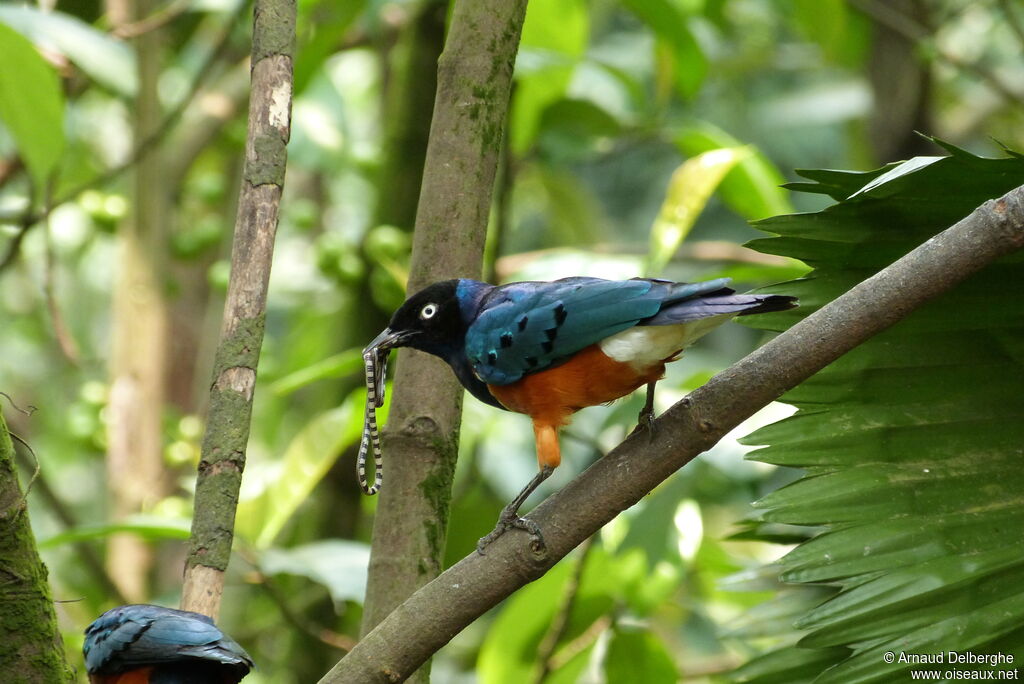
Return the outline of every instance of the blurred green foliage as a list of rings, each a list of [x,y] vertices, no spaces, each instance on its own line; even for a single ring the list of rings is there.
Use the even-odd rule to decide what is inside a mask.
[[[746,221],[827,206],[828,196],[780,189],[793,168],[873,168],[880,164],[872,131],[884,103],[919,109],[931,132],[973,151],[991,150],[991,138],[1024,149],[1019,91],[1022,11],[1008,3],[928,2],[926,16],[909,18],[911,65],[931,86],[920,102],[877,102],[879,83],[907,68],[881,50],[879,2],[775,0],[531,0],[519,56],[503,165],[489,234],[492,273],[504,280],[585,275],[633,277],[654,257],[661,276],[685,281],[731,275],[742,290],[801,276],[830,243],[773,241],[783,259],[739,247],[760,234]],[[39,410],[31,417],[7,411],[12,429],[34,446],[42,472],[29,504],[58,599],[63,626],[72,663],[85,625],[115,602],[81,558],[83,546],[103,555],[108,534],[131,529],[158,554],[147,600],[176,605],[212,353],[220,315],[244,137],[247,21],[231,23],[238,0],[168,3],[159,93],[169,113],[201,75],[203,87],[157,142],[167,156],[172,225],[160,261],[173,330],[163,437],[168,492],[128,519],[113,519],[106,486],[113,297],[120,254],[119,231],[134,209],[130,175],[105,176],[133,155],[131,96],[139,89],[132,44],[114,32],[99,0],[57,0],[55,11],[0,6],[0,33],[18,32],[0,69],[0,388]],[[362,400],[358,351],[402,299],[410,248],[409,225],[374,225],[378,207],[393,200],[382,164],[388,129],[403,99],[384,97],[399,68],[395,47],[412,28],[419,2],[300,0],[293,132],[236,545],[221,622],[260,663],[248,682],[314,682],[357,636],[374,500],[360,497],[352,468]],[[434,659],[435,682],[710,681],[747,662],[745,677],[799,682],[848,653],[824,638],[814,650],[768,650],[792,633],[793,622],[833,590],[781,588],[771,562],[814,531],[784,523],[828,522],[779,513],[779,523],[737,527],[755,501],[797,477],[791,469],[745,461],[741,436],[792,411],[775,404],[610,524],[583,550],[463,632]],[[446,563],[469,553],[513,492],[536,468],[527,419],[496,411],[467,398]],[[581,412],[564,440],[564,463],[540,495],[562,485],[629,431],[641,403],[634,398]],[[717,331],[675,364],[658,390],[662,408],[750,350],[762,338],[753,330],[733,326]],[[722,177],[715,194],[691,208],[682,237],[652,242],[652,226],[692,196],[669,189],[674,172],[700,154],[739,147],[750,151]],[[908,242],[871,234],[864,269],[907,248]],[[911,148],[930,148],[896,115],[880,122]],[[849,284],[818,278],[822,289],[800,288],[811,309]],[[814,188],[846,192],[864,177],[817,174]],[[58,328],[80,351],[73,361],[61,350]],[[44,206],[43,183],[52,185],[55,206]],[[798,552],[779,567],[797,573]],[[819,614],[803,625],[822,628],[828,620]],[[47,85],[57,74],[64,94]]]

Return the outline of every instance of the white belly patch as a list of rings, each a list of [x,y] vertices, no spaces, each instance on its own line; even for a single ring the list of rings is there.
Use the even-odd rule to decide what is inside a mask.
[[[604,354],[616,361],[623,363],[628,363],[638,369],[644,369],[667,358],[688,346],[714,328],[733,318],[732,314],[705,318],[677,325],[648,326],[636,326],[606,338],[598,344]]]

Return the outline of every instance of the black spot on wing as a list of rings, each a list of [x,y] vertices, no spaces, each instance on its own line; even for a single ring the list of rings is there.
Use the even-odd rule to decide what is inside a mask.
[[[537,357],[531,357],[526,357],[525,360],[529,368],[533,368],[537,366],[539,362]]]
[[[505,331],[500,337],[500,344],[502,348],[508,348],[512,346],[513,342],[513,337],[511,333]]]
[[[487,353],[487,361],[489,365],[495,365],[497,361],[497,355],[496,351],[492,350]]]
[[[567,312],[563,303],[559,302],[554,308],[554,315],[556,326],[561,326],[565,321],[567,316]]]
[[[549,340],[542,343],[541,346],[545,353],[550,353],[553,349],[553,341]]]
[[[551,328],[544,331],[548,341],[553,341],[557,336],[558,332],[557,328]]]
[[[529,317],[525,314],[517,321],[517,325],[519,332],[524,331],[528,323]]]

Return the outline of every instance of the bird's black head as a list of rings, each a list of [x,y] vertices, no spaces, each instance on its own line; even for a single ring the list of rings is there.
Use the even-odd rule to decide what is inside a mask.
[[[385,351],[390,348],[407,346],[436,355],[447,360],[457,349],[461,348],[467,326],[461,315],[458,294],[459,280],[449,280],[433,284],[413,295],[394,313],[388,327],[366,347],[366,351],[372,350]]]

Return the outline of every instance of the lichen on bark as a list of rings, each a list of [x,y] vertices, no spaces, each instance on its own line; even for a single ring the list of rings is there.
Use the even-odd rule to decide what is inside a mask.
[[[30,525],[26,499],[21,489],[15,464],[13,445],[5,422],[0,412],[0,608],[0,671],[3,681],[13,684],[49,684],[72,681],[73,676],[65,661],[63,645],[57,623],[47,570],[39,555]]]
[[[263,338],[268,285],[278,220],[290,126],[293,56],[296,0],[257,0],[254,9],[252,84],[243,185],[239,203],[232,249],[232,263],[221,336],[215,360],[209,410],[197,480],[193,523],[181,607],[217,618],[223,587],[223,573],[230,559],[234,522],[251,420],[253,394],[259,355]]]

